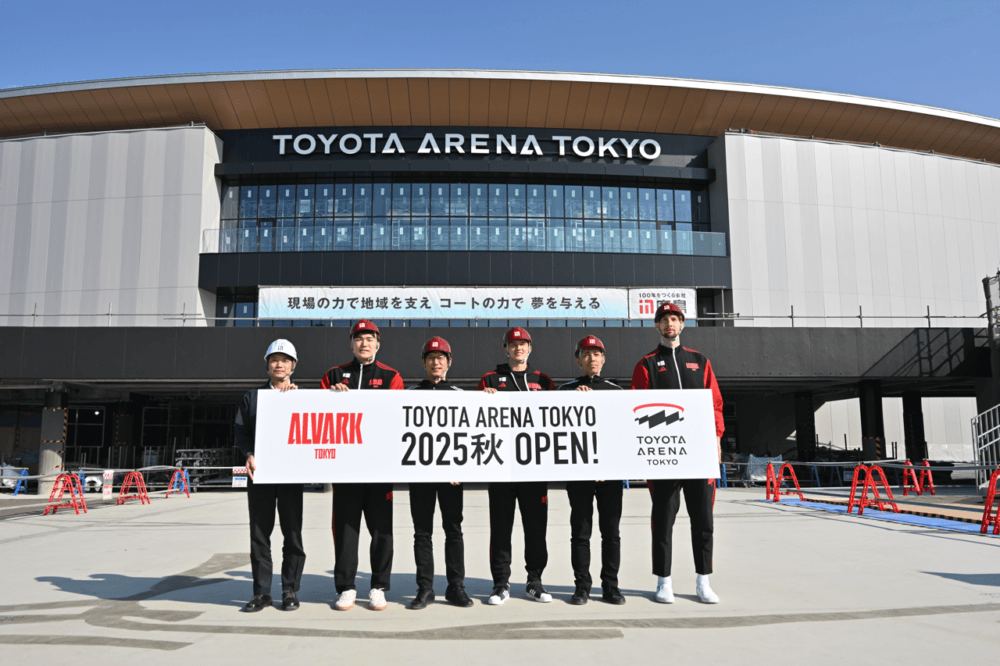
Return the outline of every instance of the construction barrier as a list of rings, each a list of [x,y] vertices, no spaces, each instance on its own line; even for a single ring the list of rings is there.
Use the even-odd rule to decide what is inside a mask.
[[[990,478],[988,488],[981,525],[981,534],[986,534],[991,521],[991,516],[993,507],[993,503],[996,496],[997,483],[1000,476],[1000,468],[993,471]],[[992,518],[994,535],[1000,535],[1000,508],[998,508],[995,517]]]
[[[874,506],[880,511],[886,511],[886,505],[890,505],[895,513],[899,513],[899,509],[895,502],[883,470],[880,466],[874,465],[870,466],[860,465],[854,469],[850,496],[847,509],[848,514],[852,513],[854,506],[858,505],[858,516],[862,515],[865,506]],[[865,475],[860,499],[856,499],[856,494],[859,477],[863,470]],[[887,501],[882,500],[878,490],[877,483],[881,483],[886,493]],[[868,493],[870,487],[874,496],[869,500]],[[877,481],[874,474],[878,475]]]
[[[50,510],[54,516],[60,508],[73,508],[76,515],[80,513],[81,507],[84,513],[88,513],[82,487],[77,476],[70,474],[60,474],[54,484],[46,507],[42,515],[48,515]],[[70,501],[62,503],[64,494],[68,489],[70,493]]]
[[[805,501],[805,499],[793,468],[789,463],[784,463],[780,468],[777,476],[774,476],[773,465],[769,463],[768,468],[769,479],[773,479],[773,501],[778,502],[782,494],[786,495],[797,494],[800,500]],[[796,490],[794,491],[790,490],[782,492],[781,487],[782,483],[787,480],[793,482]],[[784,476],[787,469],[789,476]]]
[[[921,464],[921,468],[919,479],[919,486],[922,491],[929,489],[932,496],[936,496],[936,493],[934,485],[930,466],[928,461],[924,460]]]
[[[167,498],[173,493],[183,493],[190,499],[189,478],[188,471],[177,469],[174,473],[172,477],[165,496]]]
[[[150,500],[148,494],[141,472],[133,471],[126,475],[121,487],[119,496],[116,502],[116,505],[124,504],[128,499],[140,499],[141,504],[149,504]],[[129,494],[129,490],[134,487],[134,494]]]
[[[26,469],[22,469],[20,475],[20,477],[17,482],[15,487],[14,494],[15,498],[22,490],[27,493],[27,482],[28,470]]]
[[[922,489],[921,485],[911,461],[906,459],[902,487],[903,495],[907,496],[909,490],[913,490],[918,496],[922,495]]]

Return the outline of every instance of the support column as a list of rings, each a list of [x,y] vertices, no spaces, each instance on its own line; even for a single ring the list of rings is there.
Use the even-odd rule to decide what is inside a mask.
[[[921,397],[919,393],[910,391],[902,394],[903,415],[905,454],[906,458],[914,462],[926,459],[927,453]]]
[[[815,459],[816,451],[816,441],[815,410],[812,392],[800,392],[795,394],[795,422],[798,459],[802,461],[811,461]]]
[[[880,460],[885,458],[885,442],[881,387],[880,382],[876,380],[866,380],[859,383],[859,396],[861,419],[863,457],[868,460]]]
[[[63,464],[66,440],[66,432],[68,395],[66,391],[50,390],[46,392],[40,431],[39,458],[39,475],[64,472]],[[55,476],[40,479],[38,485],[38,496],[48,497],[55,482]]]

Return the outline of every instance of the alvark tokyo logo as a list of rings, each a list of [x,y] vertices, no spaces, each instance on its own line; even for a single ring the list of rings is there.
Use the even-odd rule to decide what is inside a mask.
[[[677,405],[665,403],[650,403],[635,407],[632,412],[638,416],[634,419],[639,425],[646,424],[649,429],[662,425],[666,426],[676,422],[683,421],[684,407]]]

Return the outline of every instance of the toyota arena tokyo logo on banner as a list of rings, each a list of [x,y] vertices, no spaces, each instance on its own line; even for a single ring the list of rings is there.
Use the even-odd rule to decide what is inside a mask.
[[[646,403],[633,408],[638,457],[645,458],[648,466],[678,465],[681,458],[688,455],[686,448],[687,441],[682,431],[676,426],[683,425],[685,408],[683,406],[671,403]]]
[[[633,413],[636,414],[636,422],[640,424],[646,424],[649,429],[662,425],[668,425],[683,420],[684,408],[678,405],[663,403],[653,403],[641,405],[633,409]]]

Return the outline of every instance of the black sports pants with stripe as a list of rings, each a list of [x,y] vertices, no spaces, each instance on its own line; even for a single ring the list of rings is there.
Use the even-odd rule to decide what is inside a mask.
[[[393,524],[392,483],[367,483],[363,484],[335,484],[333,496],[333,531],[335,550],[334,578],[337,592],[356,589],[355,582],[359,560],[359,534],[363,515],[371,540],[370,550],[371,580],[371,589],[379,588],[389,591],[393,554]]]
[[[512,533],[515,516],[515,504],[520,509],[525,545],[524,558],[528,581],[541,581],[542,573],[547,563],[546,531],[547,527],[547,482],[509,482],[505,483],[490,483],[488,491],[490,519],[490,564],[494,585],[508,585],[510,579],[512,555]]]
[[[673,479],[669,480],[650,480],[648,485],[652,500],[653,575],[666,577],[671,575],[672,553],[672,532],[680,504],[680,495],[683,490],[685,502],[691,525],[691,539],[696,573],[705,575],[712,574],[713,532],[713,507],[714,485],[705,479]]]
[[[617,589],[621,555],[620,524],[623,500],[623,483],[619,481],[571,481],[566,483],[566,489],[571,508],[570,520],[571,532],[571,558],[576,587],[590,590],[592,586],[592,577],[590,572],[594,501],[596,497],[599,518],[598,522],[601,535],[601,553],[602,557],[601,578],[603,590]]]
[[[411,515],[414,526],[414,554],[417,572],[416,577],[418,589],[433,589],[434,575],[434,564],[432,540],[435,505],[440,504],[443,529],[445,533],[445,571],[449,586],[464,586],[465,571],[464,556],[464,540],[461,525],[463,518],[463,485],[452,486],[448,483],[411,483],[409,489]]]

